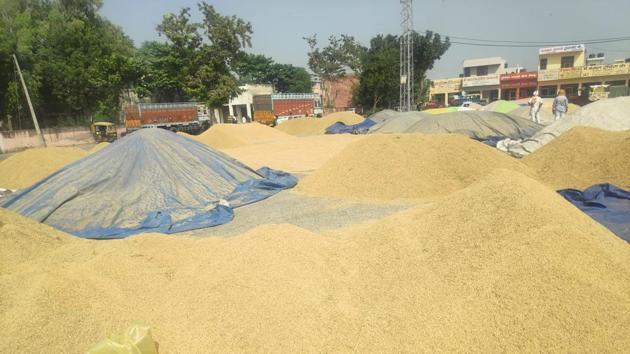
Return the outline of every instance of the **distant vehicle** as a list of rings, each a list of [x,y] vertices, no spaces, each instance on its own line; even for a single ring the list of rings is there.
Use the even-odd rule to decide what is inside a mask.
[[[421,110],[431,109],[441,108],[445,107],[441,104],[435,101],[430,101],[423,103]]]
[[[182,131],[192,134],[197,134],[209,128],[211,124],[211,120],[206,106],[192,102],[187,103],[142,103],[124,107],[124,115],[125,125],[128,131],[132,131],[142,128],[160,128],[170,130],[174,132]]]
[[[271,95],[257,95],[253,97],[253,120],[259,123],[264,124],[270,126],[274,126],[276,123],[276,117],[273,110],[273,103]]]
[[[105,142],[114,142],[117,138],[117,132],[116,127],[113,123],[107,122],[96,122],[91,125],[91,130],[94,137],[96,143]]]

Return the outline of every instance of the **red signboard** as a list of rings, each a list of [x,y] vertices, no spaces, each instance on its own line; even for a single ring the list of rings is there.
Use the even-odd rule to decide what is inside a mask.
[[[501,75],[500,81],[500,85],[501,89],[524,88],[529,88],[537,86],[538,72],[523,72],[517,73],[505,74]]]

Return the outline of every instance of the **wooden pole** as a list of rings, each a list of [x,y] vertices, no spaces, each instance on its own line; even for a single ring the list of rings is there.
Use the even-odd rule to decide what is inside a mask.
[[[34,109],[31,102],[29,94],[22,75],[20,67],[15,54],[13,54],[13,57],[20,79],[27,101],[33,121],[35,129],[40,139],[43,146],[46,147],[46,143],[44,138],[40,130]]]

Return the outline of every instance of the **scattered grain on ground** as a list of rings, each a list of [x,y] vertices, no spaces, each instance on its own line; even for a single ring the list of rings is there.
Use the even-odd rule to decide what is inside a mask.
[[[109,146],[110,143],[106,142],[103,142],[99,143],[93,147],[88,151],[91,154],[97,152],[108,146]]]

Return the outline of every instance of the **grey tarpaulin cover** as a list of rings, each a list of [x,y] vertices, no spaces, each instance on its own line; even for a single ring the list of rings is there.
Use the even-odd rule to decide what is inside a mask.
[[[255,171],[235,160],[198,142],[162,129],[142,129],[115,142],[108,147],[63,168],[26,189],[13,193],[0,206],[81,237],[103,239],[124,237],[135,233],[151,231],[166,233],[172,233],[218,225],[228,222],[233,218],[233,208],[265,199],[283,189],[293,187],[297,182],[296,178],[286,173],[265,168]]]
[[[383,123],[370,128],[370,133],[423,133],[427,134],[438,133],[455,133],[465,135],[472,138],[481,140],[493,137],[500,137],[518,139],[530,137],[542,128],[542,126],[526,119],[508,114],[486,111],[469,110],[433,115],[416,112],[403,113],[398,117],[391,117]]]

